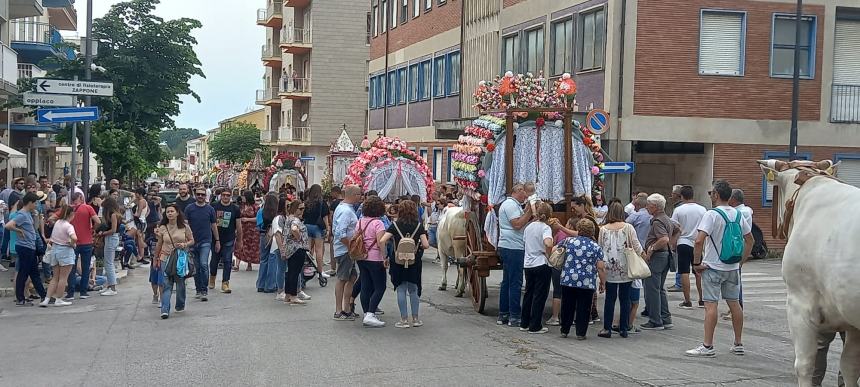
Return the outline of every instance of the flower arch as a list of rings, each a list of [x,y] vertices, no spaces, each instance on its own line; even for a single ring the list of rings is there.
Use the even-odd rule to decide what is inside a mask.
[[[407,143],[397,137],[379,137],[371,144],[370,148],[360,153],[347,169],[347,175],[344,180],[344,184],[351,184],[358,185],[366,189],[375,183],[373,179],[378,179],[381,175],[373,172],[383,169],[389,170],[393,173],[401,172],[398,176],[409,179],[421,179],[421,182],[408,181],[423,185],[422,194],[412,191],[428,201],[434,184],[431,171],[424,158],[408,148]],[[402,173],[403,168],[409,169],[408,173]],[[392,163],[396,164],[397,169],[392,169]]]

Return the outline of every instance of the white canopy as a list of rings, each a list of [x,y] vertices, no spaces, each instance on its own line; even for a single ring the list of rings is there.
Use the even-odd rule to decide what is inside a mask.
[[[6,158],[8,161],[8,166],[11,168],[27,168],[27,159],[26,155],[4,144],[0,144],[0,157]]]

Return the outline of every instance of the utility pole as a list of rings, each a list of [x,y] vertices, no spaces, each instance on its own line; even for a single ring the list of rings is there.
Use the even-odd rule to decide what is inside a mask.
[[[802,0],[797,0],[795,31],[795,39],[793,73],[792,100],[792,109],[790,133],[789,146],[789,160],[794,160],[797,158],[798,138],[799,95],[800,59],[800,50],[799,48],[801,36],[802,12]]]
[[[71,151],[71,163],[69,171],[69,177],[68,197],[67,204],[72,206],[73,200],[73,196],[75,192],[76,182],[77,156],[77,131],[78,123],[73,121],[72,126],[71,145],[70,143]],[[75,104],[77,107],[79,103],[77,98],[74,98]],[[78,75],[73,78],[76,82],[78,79]]]
[[[92,64],[93,60],[92,56],[93,48],[92,30],[93,16],[93,0],[87,0],[86,41],[86,47],[84,55],[85,59],[85,81],[92,81]],[[82,185],[86,189],[90,183],[89,169],[90,171],[90,160],[91,126],[91,122],[87,121],[84,125],[83,142]],[[85,96],[85,106],[91,106],[93,99],[89,96]]]

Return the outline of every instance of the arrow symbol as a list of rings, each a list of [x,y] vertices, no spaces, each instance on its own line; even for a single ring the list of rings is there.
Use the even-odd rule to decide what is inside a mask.
[[[43,90],[41,91],[45,92],[52,86],[48,85],[48,80],[42,80],[40,84],[38,86]]]
[[[604,170],[609,171],[619,171],[626,172],[630,170],[631,170],[631,166],[632,165],[624,163],[626,164],[610,165],[604,165]]]
[[[53,111],[49,111],[42,116],[47,120],[53,122],[54,119],[59,119],[84,118],[88,118],[95,117],[95,112],[89,111],[76,112],[64,113],[56,113]]]

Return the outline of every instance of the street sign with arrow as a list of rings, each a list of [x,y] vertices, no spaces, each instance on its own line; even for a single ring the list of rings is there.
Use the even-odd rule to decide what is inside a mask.
[[[114,92],[114,84],[107,82],[98,82],[51,79],[40,79],[35,79],[37,92],[52,94],[86,95],[93,96],[113,96]]]
[[[603,173],[608,174],[633,173],[635,170],[635,166],[634,162],[605,162],[602,171]]]
[[[83,107],[79,108],[66,108],[44,109],[37,109],[37,119],[39,123],[46,124],[56,123],[77,122],[94,121],[98,120],[100,116],[98,107]]]

